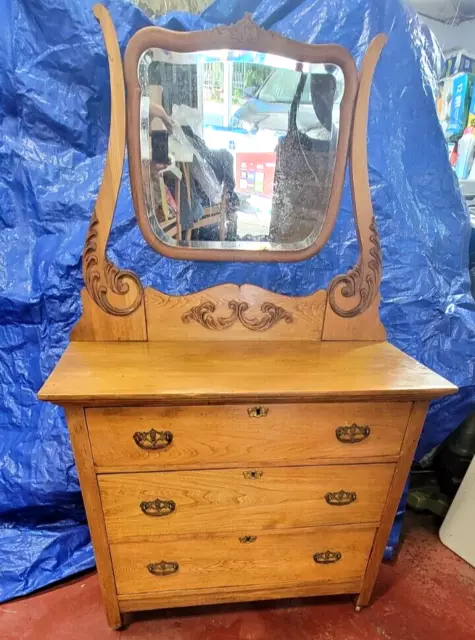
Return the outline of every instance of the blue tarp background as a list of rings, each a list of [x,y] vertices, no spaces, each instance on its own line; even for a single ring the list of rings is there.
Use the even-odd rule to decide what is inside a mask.
[[[80,315],[80,258],[88,222],[102,177],[109,123],[109,92],[107,63],[101,33],[87,0],[0,0],[0,229],[0,519],[0,600],[11,599],[94,564],[82,503],[62,409],[36,401],[36,393],[66,347],[70,329]],[[373,202],[381,236],[384,268],[382,316],[391,342],[462,387],[458,395],[433,404],[418,451],[419,457],[439,443],[475,408],[475,307],[469,292],[468,254],[469,224],[438,123],[432,95],[441,55],[428,29],[398,0],[219,0],[199,17],[175,13],[161,20],[164,25],[177,29],[205,28],[234,21],[250,10],[257,23],[304,42],[338,42],[350,50],[359,64],[371,38],[381,30],[391,35],[376,72],[369,120],[369,159]],[[227,264],[178,262],[162,258],[146,246],[135,223],[126,168],[110,245],[110,255],[119,265],[133,267],[147,284],[169,293],[182,294],[225,282],[253,283],[284,294],[305,295],[327,284],[332,274],[345,272],[358,258],[348,182],[345,187],[339,220],[328,244],[318,256],[299,264]],[[126,0],[107,1],[116,25],[122,49],[136,30],[150,21]]]

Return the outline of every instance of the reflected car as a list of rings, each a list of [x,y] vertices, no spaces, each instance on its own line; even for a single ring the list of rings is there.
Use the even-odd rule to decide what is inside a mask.
[[[246,103],[236,111],[230,121],[230,127],[248,131],[269,130],[283,134],[287,132],[288,128],[289,111],[296,92],[300,77],[300,73],[289,69],[276,69],[259,88],[249,87],[244,90],[244,96],[248,99]],[[324,129],[316,116],[310,93],[310,76],[309,74],[303,90],[297,115],[297,127],[304,132],[321,132],[314,137],[326,138],[329,134]]]

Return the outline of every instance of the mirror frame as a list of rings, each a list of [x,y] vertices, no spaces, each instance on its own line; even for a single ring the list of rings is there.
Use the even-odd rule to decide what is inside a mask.
[[[301,43],[284,37],[277,33],[262,29],[252,21],[249,13],[242,20],[230,26],[219,26],[211,30],[188,32],[178,32],[158,27],[147,27],[140,30],[129,40],[124,59],[124,75],[127,92],[127,142],[129,158],[130,178],[135,212],[139,227],[147,243],[156,251],[169,258],[204,261],[295,262],[309,258],[322,249],[333,230],[339,211],[347,161],[358,86],[358,74],[354,60],[348,50],[339,45],[315,45]],[[344,91],[340,107],[340,124],[332,183],[326,216],[320,232],[312,243],[302,249],[282,250],[208,249],[168,245],[158,238],[153,231],[148,220],[142,182],[140,142],[140,110],[141,88],[139,83],[138,66],[142,54],[151,47],[182,53],[191,53],[208,50],[235,49],[274,54],[292,59],[298,62],[336,64],[341,68],[344,78]]]

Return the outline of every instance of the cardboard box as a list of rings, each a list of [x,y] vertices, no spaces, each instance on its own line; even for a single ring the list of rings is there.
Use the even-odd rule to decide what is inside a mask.
[[[467,125],[469,114],[469,110],[472,92],[472,87],[475,80],[475,76],[470,74],[463,73],[455,76],[451,87],[451,95],[446,97],[447,102],[450,106],[448,119],[447,123],[446,134],[447,139],[452,140],[456,140],[461,137]]]
[[[475,74],[475,55],[471,54],[466,50],[461,50],[452,53],[446,60],[445,69],[445,76],[448,77],[453,76],[459,73],[464,73]]]

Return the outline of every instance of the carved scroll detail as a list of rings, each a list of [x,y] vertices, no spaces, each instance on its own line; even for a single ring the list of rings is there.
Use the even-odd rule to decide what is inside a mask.
[[[242,325],[251,330],[256,331],[265,331],[271,328],[280,321],[283,321],[288,324],[293,323],[293,317],[291,313],[286,311],[283,307],[278,306],[272,303],[268,302],[263,303],[261,307],[261,311],[264,315],[260,318],[245,318],[244,313],[249,307],[248,303],[244,302],[234,303],[232,304],[237,304],[237,309],[238,317]]]
[[[104,256],[100,259],[98,253],[98,245],[99,221],[94,210],[90,223],[83,253],[83,275],[86,287],[93,301],[106,312],[115,315],[125,316],[130,314],[140,306],[143,292],[141,283],[137,276],[130,270],[121,270]],[[127,307],[117,307],[109,301],[108,296],[110,292],[119,295],[124,295],[129,292],[130,286],[128,281],[132,281],[136,288],[137,294],[134,300]]]
[[[187,324],[193,321],[197,322],[204,327],[211,330],[221,330],[228,329],[238,321],[246,328],[253,331],[266,331],[271,328],[281,320],[289,324],[293,322],[293,318],[292,314],[281,307],[269,302],[263,303],[261,307],[262,317],[246,317],[245,313],[249,308],[249,303],[242,301],[231,300],[227,304],[232,313],[227,317],[213,317],[216,310],[216,305],[208,300],[200,305],[193,307],[182,315],[182,319],[183,323]]]
[[[108,58],[111,90],[111,122],[109,134],[109,140],[103,179],[87,233],[83,254],[83,276],[88,293],[97,305],[106,313],[119,316],[129,315],[140,306],[143,296],[143,288],[137,276],[129,270],[122,270],[107,259],[106,248],[120,186],[125,148],[125,95],[120,51],[114,27],[109,12],[101,5],[95,5],[94,13],[101,26]],[[110,299],[111,294],[120,297],[115,301]],[[123,302],[119,299],[123,296]]]
[[[335,277],[330,284],[328,291],[329,304],[335,313],[345,318],[355,317],[367,310],[378,295],[382,272],[382,264],[380,242],[372,206],[368,170],[367,139],[367,127],[370,93],[375,68],[387,39],[386,35],[380,34],[371,41],[363,61],[355,110],[351,147],[350,163],[355,222],[360,250],[360,257],[357,264],[346,274]],[[344,304],[345,298],[349,304]]]
[[[375,220],[373,216],[372,222],[369,227],[369,243],[372,245],[369,250],[369,259],[366,264],[363,254],[355,267],[346,274],[338,276],[332,280],[328,290],[329,302],[333,310],[342,317],[353,317],[358,315],[369,307],[378,291],[382,272],[382,264],[380,244]],[[335,298],[338,291],[344,299],[358,297],[357,303],[349,309],[341,307]]]
[[[235,308],[229,317],[220,317],[216,318],[212,315],[216,310],[216,306],[211,302],[205,302],[200,305],[192,307],[190,310],[182,315],[182,321],[184,324],[188,324],[193,321],[197,322],[207,329],[214,330],[221,330],[229,328],[234,324],[237,318],[237,313]]]

